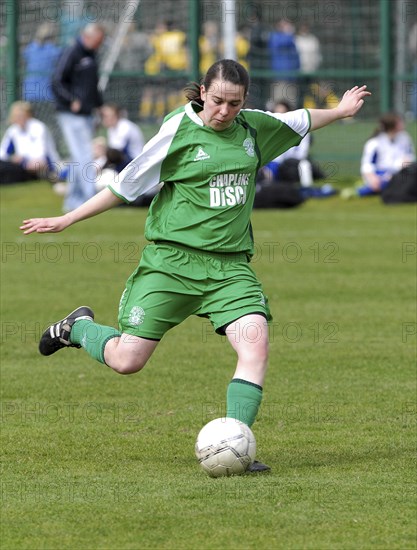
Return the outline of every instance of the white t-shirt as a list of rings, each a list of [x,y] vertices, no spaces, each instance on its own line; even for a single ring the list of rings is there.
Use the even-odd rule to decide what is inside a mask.
[[[108,146],[123,152],[132,160],[141,153],[144,145],[144,137],[139,127],[135,124],[127,119],[120,119],[115,127],[108,128],[107,132],[108,142]]]
[[[5,161],[10,159],[12,155],[22,156],[26,161],[33,161],[46,160],[49,164],[59,162],[59,157],[52,137],[46,125],[38,119],[30,118],[26,123],[24,128],[16,124],[12,124],[6,131],[0,145],[0,159]]]
[[[307,34],[303,35],[296,35],[295,38],[296,47],[300,58],[300,65],[302,73],[308,73],[316,71],[320,65],[322,60],[319,41],[317,37],[312,34]]]
[[[391,138],[384,132],[368,140],[365,144],[361,161],[361,174],[383,172],[393,174],[401,170],[405,162],[409,162],[415,160],[414,145],[408,133],[404,131]]]

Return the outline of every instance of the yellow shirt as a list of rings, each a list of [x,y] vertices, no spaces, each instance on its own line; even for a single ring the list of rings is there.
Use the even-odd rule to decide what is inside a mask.
[[[165,70],[180,71],[187,70],[188,65],[187,50],[185,46],[186,36],[184,32],[177,30],[163,32],[158,35],[154,35],[150,38],[154,52],[148,59],[145,64],[145,73],[154,75]]]

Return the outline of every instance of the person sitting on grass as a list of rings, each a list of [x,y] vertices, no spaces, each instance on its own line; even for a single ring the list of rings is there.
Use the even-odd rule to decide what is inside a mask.
[[[109,148],[120,152],[121,160],[116,165],[117,172],[120,172],[124,167],[141,153],[145,142],[143,134],[140,128],[135,124],[124,116],[120,107],[113,103],[107,103],[100,108],[102,123],[107,130],[107,143]]]
[[[404,122],[401,116],[395,113],[387,113],[380,117],[378,126],[373,135],[365,144],[361,160],[361,169],[362,183],[356,188],[348,188],[343,190],[341,196],[346,199],[356,196],[363,197],[379,195],[387,186],[393,176],[416,159],[413,142],[409,134],[405,131]]]
[[[73,224],[99,214],[121,203],[133,201],[140,195],[164,182],[151,204],[146,222],[145,235],[150,244],[145,247],[138,267],[128,280],[119,305],[119,329],[98,324],[90,307],[80,306],[43,332],[39,346],[41,354],[48,356],[65,347],[83,347],[90,356],[120,374],[134,374],[144,367],[166,332],[192,315],[209,319],[218,334],[225,335],[237,356],[236,369],[227,390],[227,415],[252,427],[261,403],[268,360],[268,321],[272,319],[267,299],[260,283],[249,263],[255,251],[250,218],[254,201],[257,169],[300,141],[307,133],[357,113],[370,93],[364,86],[348,89],[335,109],[303,109],[283,114],[274,114],[244,108],[250,83],[246,69],[234,60],[224,59],[212,64],[201,83],[191,83],[186,89],[187,104],[167,115],[157,135],[146,144],[142,153],[127,166],[116,181],[75,210],[58,217],[25,219],[20,227],[24,234],[60,232]],[[268,471],[270,467],[256,461],[248,467],[250,472]]]
[[[310,155],[310,149],[312,141],[310,132],[302,140],[299,145],[290,148],[264,167],[263,168],[263,177],[268,180],[279,182],[280,181],[287,181],[300,182],[301,186],[305,188],[311,187],[314,183],[314,179],[323,179],[325,176],[318,164],[311,160]],[[285,113],[294,110],[288,101],[281,99],[274,104],[273,109],[273,113]]]
[[[0,145],[0,182],[4,184],[24,182],[41,178],[49,178],[52,172],[58,169],[59,157],[51,133],[44,123],[33,117],[31,105],[25,101],[15,101],[10,108],[9,119],[10,125],[4,135]]]
[[[310,158],[310,148],[313,138],[309,132],[298,145],[292,147],[267,164],[259,170],[257,181],[257,193],[255,201],[255,208],[266,207],[284,207],[297,206],[307,199],[328,197],[337,193],[329,183],[318,187],[314,185],[314,179],[323,179],[325,175],[318,164]],[[280,99],[271,106],[272,113],[286,113],[294,109],[290,103],[284,99]]]

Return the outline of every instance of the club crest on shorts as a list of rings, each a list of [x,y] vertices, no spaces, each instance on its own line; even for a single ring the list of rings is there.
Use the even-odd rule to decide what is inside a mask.
[[[128,322],[130,326],[137,326],[143,323],[144,321],[145,316],[145,312],[142,307],[138,306],[133,306],[130,311]]]
[[[248,156],[253,157],[255,156],[255,152],[253,139],[251,138],[246,138],[243,143],[243,147],[244,147],[246,152]]]

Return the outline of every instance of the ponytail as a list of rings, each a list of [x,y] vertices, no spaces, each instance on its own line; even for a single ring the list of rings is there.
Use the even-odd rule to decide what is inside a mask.
[[[204,102],[201,98],[200,84],[196,82],[189,82],[184,89],[184,91],[186,98],[190,101],[194,101],[203,106]]]

